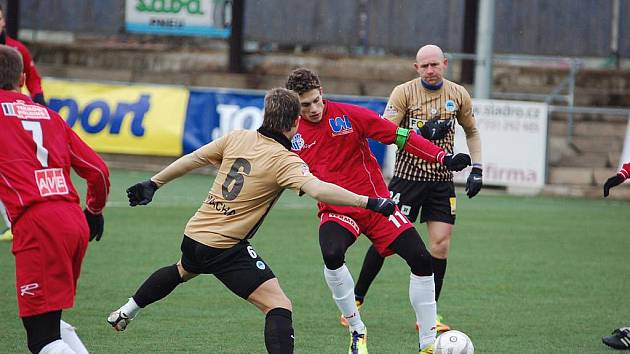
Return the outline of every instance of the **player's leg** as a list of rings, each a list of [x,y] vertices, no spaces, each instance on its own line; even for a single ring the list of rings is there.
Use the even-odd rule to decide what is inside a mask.
[[[365,297],[372,283],[380,271],[384,263],[385,258],[379,255],[374,247],[370,246],[367,251],[363,262],[359,277],[356,283],[354,292],[355,296],[355,300],[358,310],[361,310]],[[340,318],[340,324],[345,327],[349,326],[348,320],[341,313]]]
[[[268,265],[247,242],[242,242],[230,249],[229,254],[224,254],[219,262],[214,262],[212,272],[223,284],[235,294],[253,304],[265,314],[265,345],[269,353],[278,354],[293,353],[292,304],[282,290],[276,277]]]
[[[436,336],[436,329],[437,307],[435,299],[435,287],[431,259],[430,255],[415,228],[409,228],[400,234],[400,236],[390,244],[389,248],[404,259],[410,267],[411,272],[410,276],[409,293],[410,301],[415,311],[417,320],[420,325],[419,337],[420,349],[422,350],[429,347],[434,343]]]
[[[279,285],[277,278],[272,278],[261,285],[246,299],[253,304],[265,314],[265,328],[264,332],[265,340],[265,345],[268,353],[278,353],[280,354],[293,353],[294,343],[294,331],[292,325],[292,304]]]
[[[22,317],[22,322],[27,334],[27,345],[31,353],[76,353],[61,339],[60,328],[61,310],[59,310],[31,316]]]
[[[431,184],[432,188],[427,191],[428,195],[423,204],[421,215],[421,222],[426,222],[429,239],[429,251],[432,257],[436,291],[436,301],[439,301],[443,286],[446,272],[448,256],[453,227],[456,219],[456,200],[453,182],[436,182]],[[440,333],[450,330],[450,326],[442,322],[441,316],[438,316],[438,321],[437,325],[439,334]]]
[[[422,188],[419,182],[406,180],[395,176],[391,181],[388,187],[392,198],[397,202],[401,213],[407,217],[411,222],[415,222],[419,213],[420,207],[420,203],[424,197],[426,188]],[[355,299],[361,304],[363,303],[370,286],[381,269],[384,262],[385,258],[381,256],[372,245],[366,253],[359,277],[355,286]]]
[[[74,327],[68,323],[60,319],[60,333],[62,341],[68,345],[75,353],[80,354],[87,354],[89,353],[85,346],[77,334]]]
[[[354,297],[354,281],[349,271],[344,262],[346,250],[353,244],[356,239],[355,235],[339,224],[335,222],[326,222],[321,225],[319,231],[319,239],[323,260],[325,265],[324,270],[324,276],[327,284],[332,293],[334,301],[344,317],[348,320],[350,332],[355,331],[361,333],[365,330],[365,326],[360,317]]]
[[[75,332],[73,336],[67,336],[61,317],[61,310],[73,306],[76,285],[81,269],[81,264],[87,247],[89,231],[82,211],[79,206],[72,203],[57,202],[39,204],[31,208],[14,227],[17,237],[13,245],[16,263],[16,277],[19,312],[26,330],[29,349],[34,352],[49,353],[88,353]]]
[[[181,248],[182,250],[182,258],[178,263],[160,268],[153,273],[142,283],[133,296],[128,299],[127,303],[111,313],[107,319],[108,323],[117,331],[124,331],[131,320],[135,318],[141,309],[168,296],[178,285],[198,275],[201,271],[198,270],[199,266],[196,261],[195,250],[200,244],[184,235]]]

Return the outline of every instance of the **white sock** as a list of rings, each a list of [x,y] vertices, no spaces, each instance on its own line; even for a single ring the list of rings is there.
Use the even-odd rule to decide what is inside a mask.
[[[132,319],[135,317],[141,308],[137,305],[133,297],[130,297],[127,303],[120,308],[120,310]]]
[[[62,340],[77,354],[89,354],[89,353],[84,345],[81,340],[76,333],[74,327],[62,320],[60,322],[60,332]]]
[[[416,314],[416,318],[420,326],[419,337],[420,348],[423,349],[434,343],[436,336],[437,307],[435,299],[435,285],[433,275],[429,276],[417,276],[410,273],[409,297]]]
[[[72,350],[68,344],[61,340],[56,340],[48,344],[40,350],[39,354],[77,354]]]
[[[324,274],[326,282],[332,293],[333,299],[343,316],[348,320],[350,332],[355,331],[359,333],[365,333],[365,326],[360,317],[355,300],[354,293],[354,280],[345,264],[335,270],[331,270],[324,266]]]

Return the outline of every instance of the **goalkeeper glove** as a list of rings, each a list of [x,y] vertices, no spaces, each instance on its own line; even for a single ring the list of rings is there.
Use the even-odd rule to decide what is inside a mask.
[[[154,194],[158,187],[156,183],[150,180],[147,180],[136,184],[130,187],[126,190],[129,201],[129,205],[133,207],[137,205],[145,205],[151,202]]]
[[[616,175],[611,177],[605,182],[604,187],[604,197],[608,197],[610,188],[614,187],[624,182],[625,178],[619,174]]]
[[[441,120],[437,117],[428,120],[420,129],[420,133],[425,139],[432,140],[439,140],[444,138],[448,132],[452,129],[454,121],[452,120]]]
[[[368,209],[381,214],[385,216],[389,216],[393,214],[396,208],[396,204],[392,199],[382,198],[368,198],[368,201],[366,207]]]
[[[460,171],[462,170],[471,164],[471,159],[469,155],[461,153],[455,155],[451,154],[447,154],[443,157],[442,161],[443,165],[447,167],[448,170],[453,171]]]
[[[86,208],[84,210],[84,214],[89,227],[90,234],[89,241],[96,239],[96,241],[100,241],[104,231],[104,218],[102,214],[93,214]]]
[[[472,198],[478,194],[482,186],[482,169],[478,167],[473,167],[471,172],[468,177],[466,184],[465,190],[469,198]]]

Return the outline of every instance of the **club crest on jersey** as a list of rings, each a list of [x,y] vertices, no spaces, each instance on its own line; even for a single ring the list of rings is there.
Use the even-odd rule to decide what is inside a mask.
[[[18,100],[15,102],[8,102],[2,103],[2,109],[5,116],[10,116],[15,117],[19,119],[40,120],[49,120],[50,118],[49,114],[46,108],[33,104],[26,104],[23,100]]]
[[[445,106],[446,111],[450,112],[454,112],[457,108],[457,107],[456,103],[452,100],[450,100],[450,99],[446,101]]]
[[[301,134],[298,133],[294,135],[291,141],[291,149],[295,151],[299,151],[304,147],[305,143],[301,135]]]
[[[329,119],[329,124],[332,130],[333,136],[349,134],[353,131],[350,121],[346,115],[341,116],[343,117],[334,117]]]
[[[35,180],[39,190],[41,196],[44,197],[54,195],[64,195],[69,193],[68,187],[63,173],[63,169],[59,168],[51,168],[49,169],[35,170]]]

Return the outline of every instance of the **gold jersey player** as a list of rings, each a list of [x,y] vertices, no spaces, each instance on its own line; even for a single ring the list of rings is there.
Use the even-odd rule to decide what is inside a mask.
[[[142,308],[165,297],[180,284],[200,274],[213,274],[233,293],[250,302],[265,314],[265,345],[269,353],[293,353],[292,306],[271,269],[247,241],[252,238],[283,190],[290,189],[307,194],[320,201],[333,204],[366,208],[387,216],[395,211],[395,202],[384,198],[371,198],[353,193],[335,185],[321,181],[311,174],[306,164],[291,150],[290,140],[297,131],[300,106],[297,94],[285,89],[272,89],[265,97],[263,125],[256,131],[236,131],[216,140],[181,158],[148,180],[130,187],[127,192],[131,206],[148,204],[152,199],[154,192],[164,184],[198,167],[213,165],[218,168],[218,173],[207,198],[186,226],[181,247],[182,255],[177,263],[157,270],[143,283],[129,301],[109,316],[108,321],[116,331],[123,331]]]
[[[467,181],[466,190],[468,197],[472,198],[480,191],[482,184],[481,143],[472,109],[471,99],[464,87],[443,78],[443,73],[449,63],[440,48],[434,45],[426,45],[419,49],[414,66],[420,77],[395,87],[391,94],[383,116],[403,128],[413,129],[449,153],[453,152],[455,120],[463,127],[472,162],[472,169]],[[446,270],[448,252],[456,211],[456,197],[451,172],[442,165],[422,160],[400,149],[396,156],[394,176],[389,185],[391,196],[397,203],[402,213],[414,223],[420,215],[420,223],[426,223],[429,237],[429,250],[432,258],[435,282],[436,302],[439,298]],[[372,246],[367,251],[361,272],[355,288],[355,296],[358,306],[362,305],[370,285],[382,267],[384,260]],[[438,316],[437,331],[442,332],[450,329]],[[341,322],[346,326],[346,321],[342,318]]]

